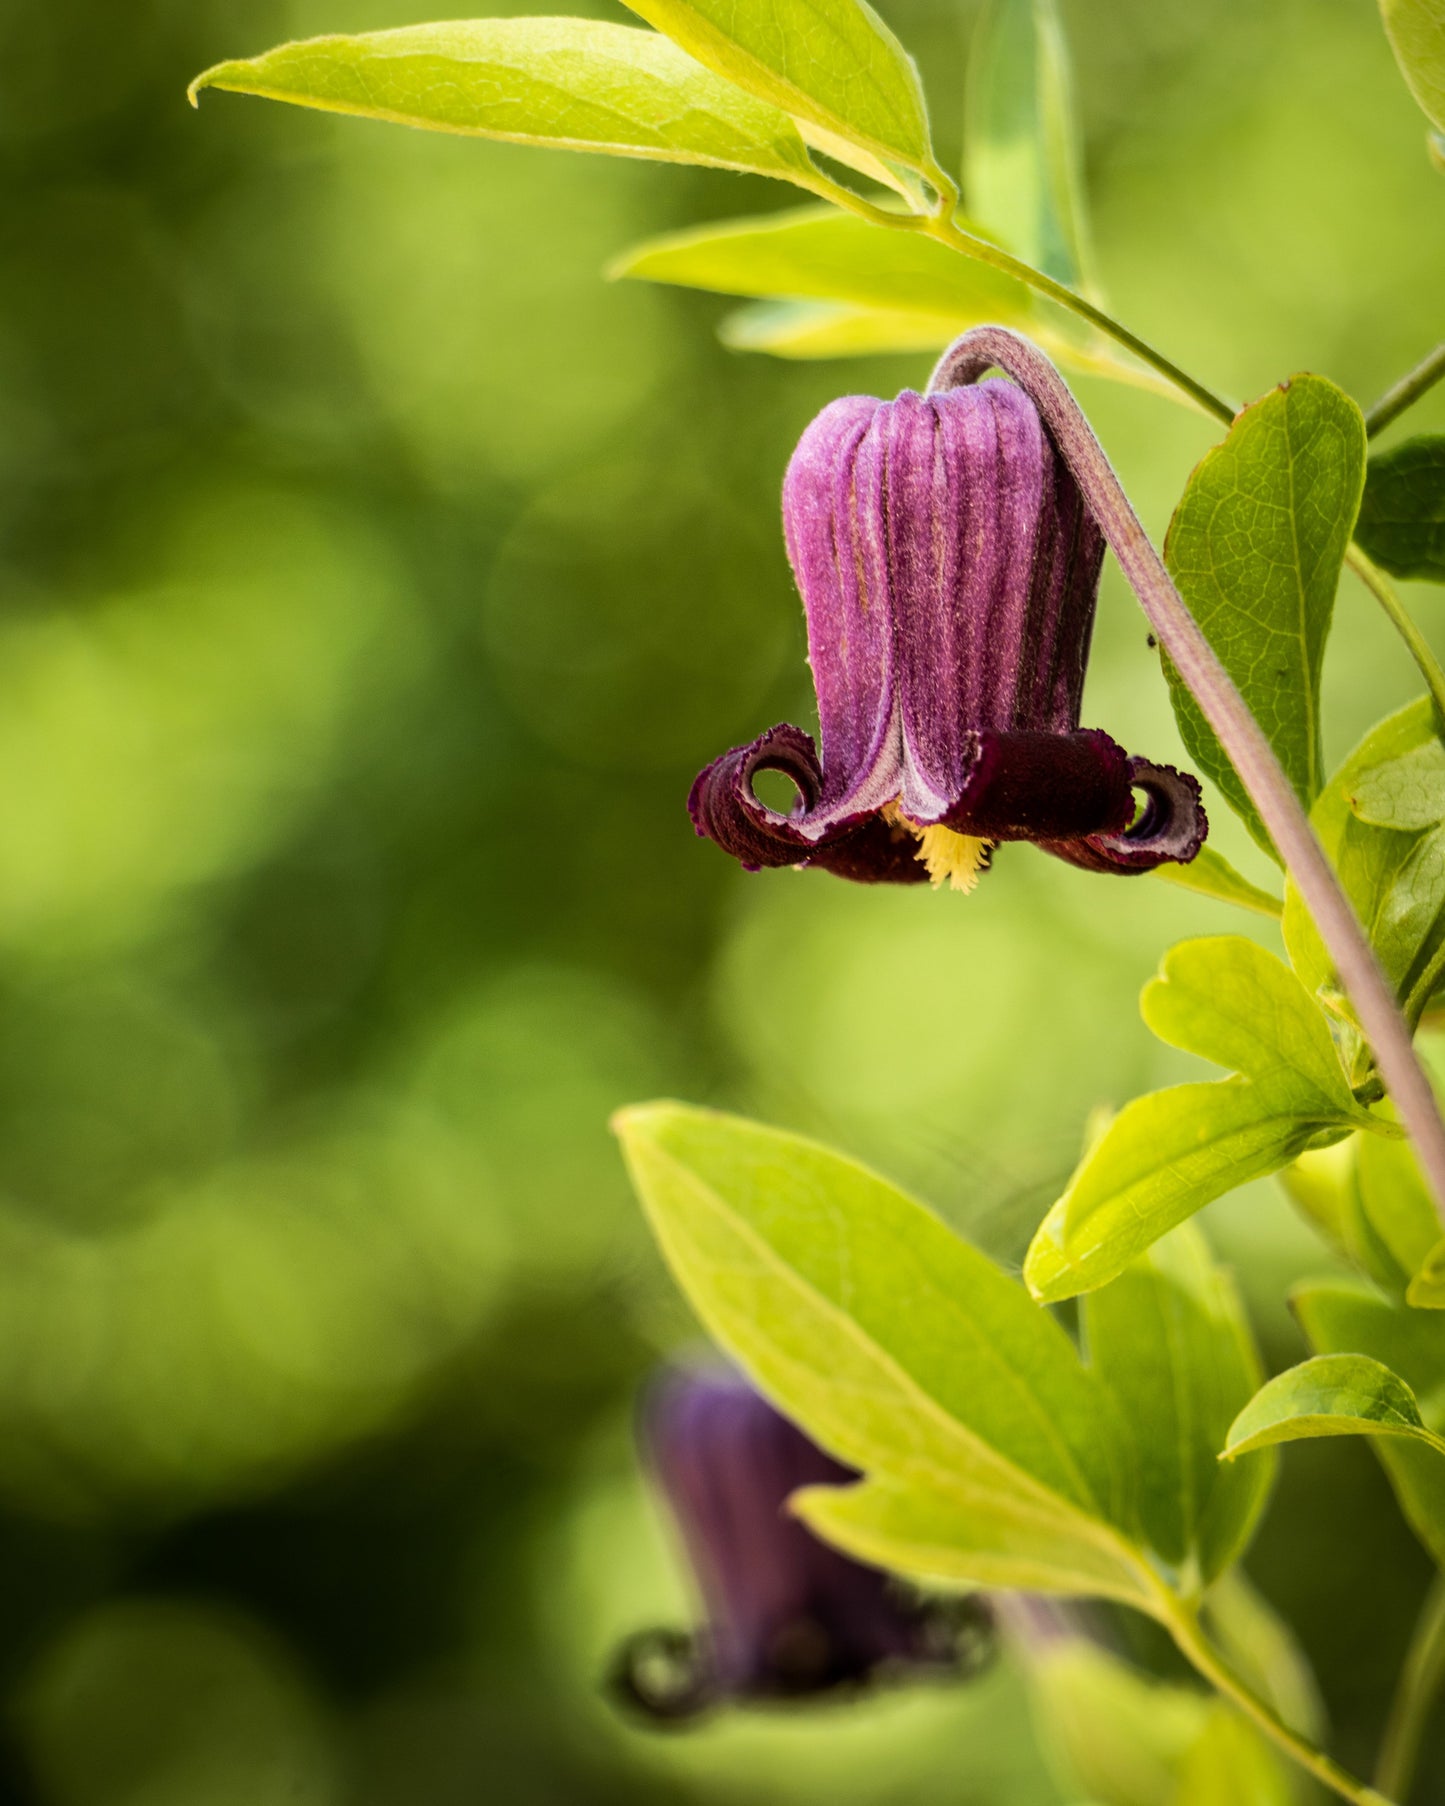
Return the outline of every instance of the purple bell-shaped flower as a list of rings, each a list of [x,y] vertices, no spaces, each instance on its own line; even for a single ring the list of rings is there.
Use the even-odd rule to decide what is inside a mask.
[[[658,1720],[683,1720],[725,1701],[775,1701],[861,1686],[886,1675],[921,1669],[951,1673],[979,1667],[990,1643],[988,1612],[971,1598],[929,1602],[907,1594],[883,1572],[850,1559],[822,1542],[788,1511],[788,1497],[802,1486],[846,1484],[858,1476],[820,1450],[738,1376],[718,1370],[669,1372],[654,1384],[644,1402],[640,1427],[644,1457],[676,1520],[706,1610],[706,1628],[698,1632],[648,1631],[630,1640],[618,1657],[615,1680],[626,1701]]]
[[[969,890],[998,842],[1023,839],[1088,869],[1129,873],[1194,858],[1208,829],[1195,778],[1129,755],[1107,734],[1078,725],[1104,545],[1101,533],[1029,396],[1014,383],[992,379],[923,396],[907,391],[891,402],[853,396],[833,402],[807,429],[786,472],[783,507],[788,552],[803,599],[821,728],[821,759],[809,734],[785,724],[722,756],[699,775],[688,802],[694,825],[750,869],[787,864],[816,865],[861,882],[934,880]],[[784,772],[799,793],[787,815],[764,805],[752,789],[757,772]]]

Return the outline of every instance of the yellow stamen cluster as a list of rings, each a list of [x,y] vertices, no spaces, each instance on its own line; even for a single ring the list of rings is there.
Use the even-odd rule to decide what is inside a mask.
[[[946,882],[952,890],[966,894],[974,890],[982,872],[989,868],[993,843],[985,839],[959,833],[940,824],[921,828],[901,815],[897,801],[885,806],[882,812],[885,819],[906,829],[919,840],[916,856],[925,864],[933,888],[941,888]]]

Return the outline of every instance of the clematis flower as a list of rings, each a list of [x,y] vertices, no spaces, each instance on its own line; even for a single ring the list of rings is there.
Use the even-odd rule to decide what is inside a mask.
[[[744,1381],[727,1370],[666,1373],[646,1399],[640,1427],[645,1458],[676,1519],[706,1609],[708,1624],[702,1632],[648,1631],[628,1642],[618,1660],[615,1677],[626,1700],[656,1719],[685,1719],[725,1700],[782,1700],[854,1687],[886,1674],[926,1668],[941,1672],[980,1667],[989,1643],[986,1609],[970,1600],[927,1602],[904,1593],[886,1575],[832,1550],[787,1511],[788,1497],[801,1486],[846,1483],[858,1476],[826,1455]]]
[[[1028,394],[998,378],[923,396],[907,391],[891,402],[855,396],[834,401],[807,429],[788,467],[782,500],[787,549],[803,600],[821,729],[821,758],[810,735],[785,724],[716,760],[696,779],[688,804],[695,828],[750,868],[815,865],[860,882],[931,880],[970,890],[997,843],[1026,839],[1085,869],[1130,873],[1194,858],[1208,829],[1195,778],[1128,754],[1102,730],[1080,728],[1080,706],[1103,552],[1103,537]],[[783,772],[798,792],[787,814],[763,804],[752,787],[759,772]]]

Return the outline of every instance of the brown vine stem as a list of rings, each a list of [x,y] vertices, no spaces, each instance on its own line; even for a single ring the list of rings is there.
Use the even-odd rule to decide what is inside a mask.
[[[1445,1221],[1445,1128],[1429,1081],[1416,1056],[1406,1023],[1359,923],[1270,744],[1193,617],[1139,521],[1096,436],[1055,367],[1023,337],[1003,327],[979,327],[963,335],[942,357],[930,381],[930,391],[965,385],[995,366],[1014,378],[1032,398],[1070,468],[1158,638],[1230,758],[1318,928],[1415,1149],[1440,1214]]]

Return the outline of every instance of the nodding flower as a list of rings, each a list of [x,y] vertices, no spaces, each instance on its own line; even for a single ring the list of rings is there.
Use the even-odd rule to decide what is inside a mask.
[[[1194,777],[1128,754],[1106,732],[1080,728],[1080,708],[1104,545],[1100,530],[1028,393],[999,378],[924,395],[906,391],[891,402],[852,396],[832,402],[806,430],[787,470],[782,501],[787,548],[804,604],[821,732],[821,757],[810,735],[786,723],[717,759],[698,776],[688,802],[694,826],[749,868],[812,865],[861,882],[932,882],[970,890],[999,842],[1029,840],[1070,863],[1101,872],[1135,873],[1195,857],[1208,829]],[[798,793],[786,814],[763,804],[752,785],[766,769],[784,773]]]
[[[704,1629],[647,1631],[629,1640],[617,1658],[614,1680],[624,1701],[656,1721],[684,1721],[727,1701],[780,1701],[851,1689],[914,1671],[965,1673],[981,1667],[991,1646],[989,1614],[972,1598],[926,1601],[903,1591],[891,1578],[826,1546],[787,1510],[790,1495],[803,1486],[847,1484],[858,1476],[823,1452],[739,1377],[727,1370],[678,1370],[665,1372],[645,1397],[639,1425],[644,1458],[675,1519],[706,1612]]]

